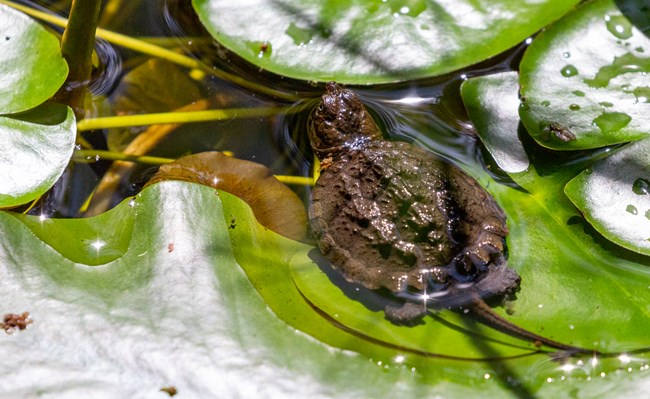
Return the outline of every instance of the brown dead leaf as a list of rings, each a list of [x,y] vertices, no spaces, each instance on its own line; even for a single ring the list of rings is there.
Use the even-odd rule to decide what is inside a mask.
[[[264,226],[286,237],[296,240],[301,240],[305,238],[307,225],[307,215],[303,204],[299,197],[290,189],[274,177],[271,170],[265,166],[257,163],[226,156],[220,152],[205,152],[180,158],[175,162],[161,166],[159,170],[146,185],[165,180],[178,180],[198,183],[228,192],[244,200],[252,209],[257,220]]]

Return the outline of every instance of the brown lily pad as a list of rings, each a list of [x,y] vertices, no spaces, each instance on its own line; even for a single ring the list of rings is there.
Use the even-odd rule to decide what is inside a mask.
[[[150,180],[146,186],[165,180],[178,180],[198,183],[228,192],[242,199],[251,207],[256,218],[262,225],[288,238],[300,241],[306,237],[307,217],[304,205],[298,196],[290,189],[274,177],[272,171],[264,165],[227,156],[220,152],[205,152],[182,157],[170,164],[161,166],[159,170]],[[234,222],[230,224],[237,226]]]

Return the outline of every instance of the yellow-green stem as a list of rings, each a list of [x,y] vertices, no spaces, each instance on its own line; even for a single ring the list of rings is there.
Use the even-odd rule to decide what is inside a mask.
[[[127,161],[150,165],[161,165],[173,162],[176,159],[148,156],[138,156],[130,155],[118,152],[95,150],[76,150],[73,155],[73,159],[79,162],[95,162],[100,160],[123,161]],[[314,185],[314,178],[302,176],[278,175],[274,175],[277,179],[285,184],[292,185]]]
[[[78,122],[77,127],[78,131],[84,131],[100,129],[123,127],[140,126],[162,124],[172,124],[213,121],[240,118],[245,118],[266,117],[276,115],[282,112],[287,112],[288,108],[278,107],[264,107],[262,108],[244,108],[222,109],[199,111],[159,113],[106,117],[82,120]]]
[[[281,182],[288,185],[292,185],[313,186],[314,184],[314,179],[311,177],[300,176],[280,175],[275,175],[275,178]]]
[[[175,159],[149,156],[138,156],[130,155],[118,152],[98,150],[76,150],[73,155],[73,159],[79,162],[95,162],[100,160],[123,161],[129,161],[142,164],[155,165],[161,165],[173,162]]]

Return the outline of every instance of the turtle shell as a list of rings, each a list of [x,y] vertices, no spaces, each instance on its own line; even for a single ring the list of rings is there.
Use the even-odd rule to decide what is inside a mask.
[[[484,300],[490,297],[509,297],[518,290],[521,277],[505,263],[505,239],[507,231],[505,214],[478,182],[450,163],[409,143],[382,140],[381,132],[357,95],[333,82],[329,82],[320,102],[311,114],[308,133],[314,154],[320,159],[322,170],[313,190],[310,211],[311,228],[322,253],[347,280],[374,290],[388,290],[401,300],[385,303],[385,317],[396,324],[417,324],[430,307],[458,309],[473,315],[487,324],[514,336],[562,350],[560,357],[578,353],[596,354],[599,352],[557,342],[518,327],[491,310]]]
[[[491,295],[503,295],[517,290],[520,277],[505,265],[504,254],[507,231],[504,213],[489,194],[472,178],[456,167],[432,154],[408,143],[375,139],[360,147],[350,147],[342,151],[321,173],[312,192],[310,219],[312,231],[323,254],[348,281],[358,283],[370,289],[384,288],[394,292],[411,292],[443,295],[472,287]]]

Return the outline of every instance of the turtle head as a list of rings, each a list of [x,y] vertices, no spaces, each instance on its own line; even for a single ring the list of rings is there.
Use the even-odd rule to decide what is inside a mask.
[[[322,160],[329,157],[335,158],[339,151],[354,148],[359,148],[371,140],[381,138],[381,132],[356,93],[350,90],[343,88],[334,82],[329,82],[326,86],[326,91],[322,96],[321,101],[312,113],[309,123],[309,136],[311,145],[317,156]]]

